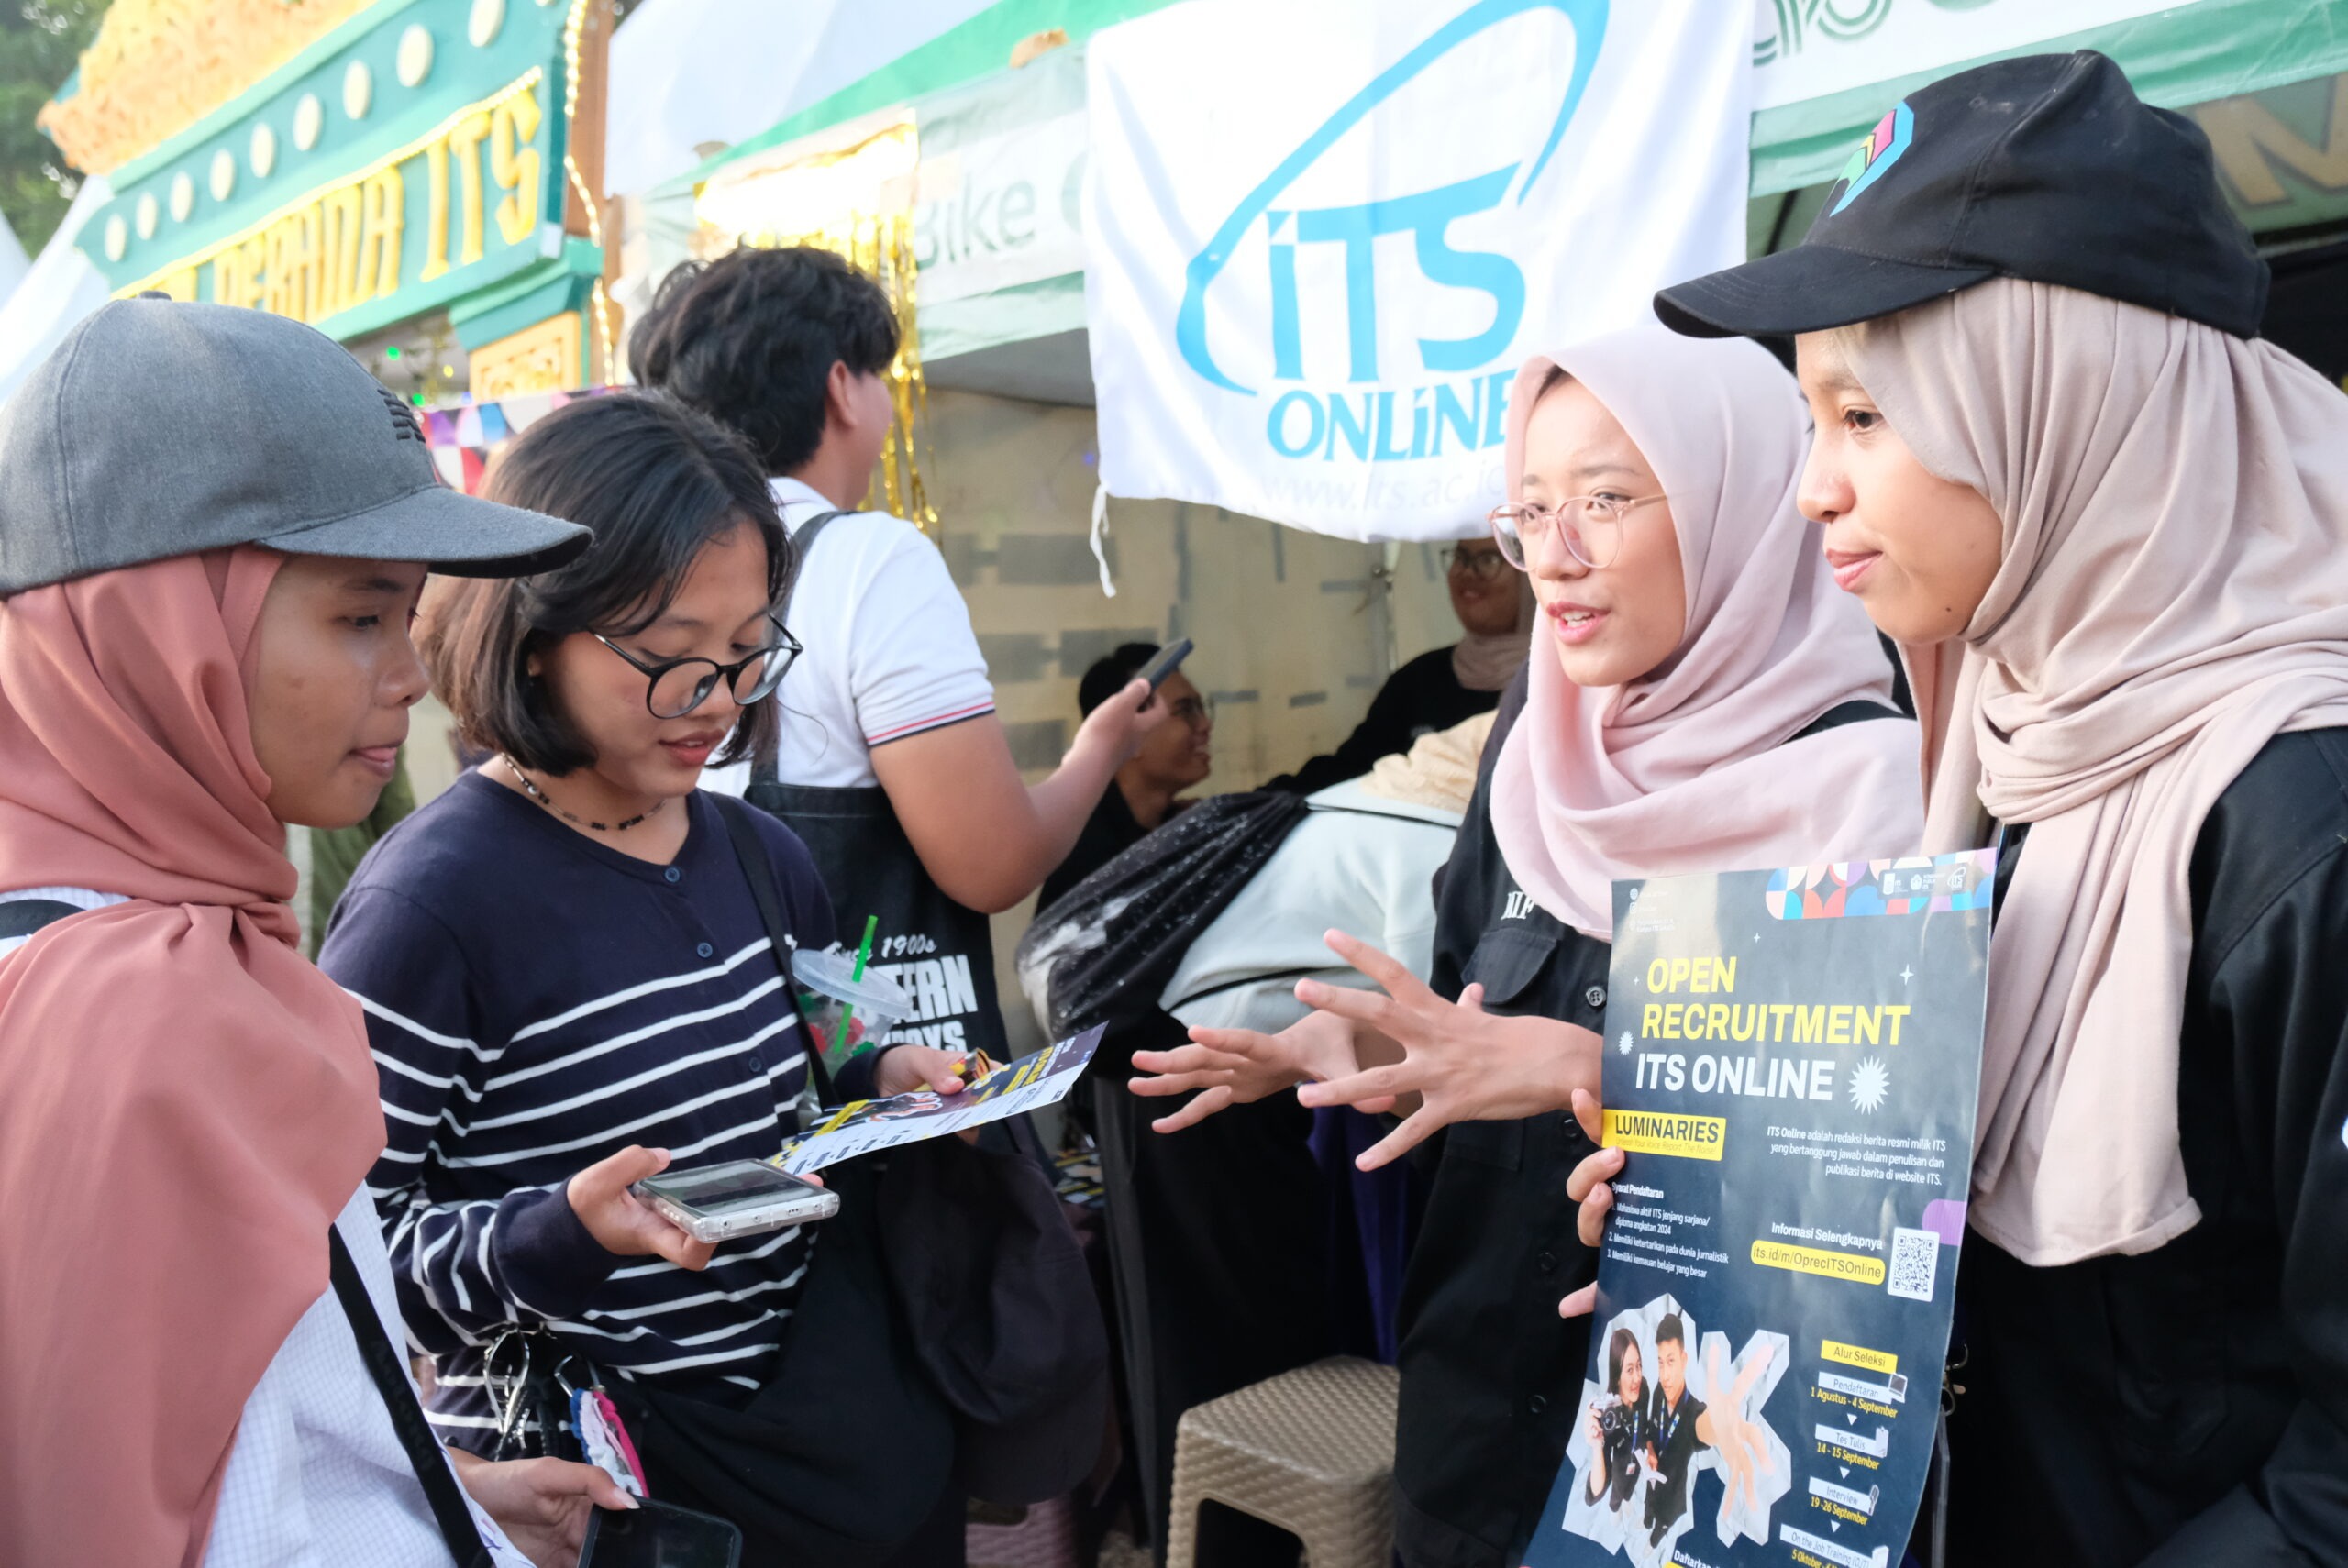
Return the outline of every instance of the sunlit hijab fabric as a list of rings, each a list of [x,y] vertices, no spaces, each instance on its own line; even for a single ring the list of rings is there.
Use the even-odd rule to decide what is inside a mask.
[[[1686,626],[1678,652],[1651,674],[1614,688],[1578,688],[1566,679],[1546,625],[1534,637],[1527,708],[1506,741],[1494,776],[1492,824],[1511,874],[1543,908],[1582,933],[1611,939],[1614,879],[1912,855],[1921,838],[1915,724],[1894,717],[1846,724],[1793,740],[1826,712],[1854,700],[1891,707],[1891,668],[1864,612],[1833,586],[1816,533],[1795,506],[1808,426],[1795,383],[1766,351],[1743,339],[1692,340],[1650,325],[1533,360],[1519,373],[1510,404],[1506,469],[1512,498],[1522,492],[1527,422],[1553,363],[1587,386],[1636,444],[1668,498],[1687,584]],[[1627,527],[1660,526],[1661,507],[1632,511]]]
[[[1856,377],[1924,468],[1987,496],[2002,524],[2003,561],[1960,638],[1905,651],[1926,729],[1929,847],[1938,852],[1984,844],[1990,819],[2032,825],[1995,930],[1971,1224],[2016,1257],[2041,1266],[2154,1249],[2198,1222],[2178,1147],[2177,1071],[2186,977],[2192,946],[2187,875],[2192,848],[2213,801],[2271,739],[2285,732],[2348,724],[2348,400],[2301,362],[2269,344],[2054,285],[2001,279],[1838,335]]]

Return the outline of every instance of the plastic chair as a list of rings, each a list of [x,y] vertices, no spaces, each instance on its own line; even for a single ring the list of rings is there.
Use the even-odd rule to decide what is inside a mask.
[[[1193,1408],[1180,1418],[1169,1524],[1168,1568],[1195,1568],[1198,1509],[1209,1499],[1290,1531],[1302,1541],[1309,1568],[1389,1568],[1392,1551],[1391,1478],[1399,1378],[1393,1368],[1340,1356],[1287,1373]]]

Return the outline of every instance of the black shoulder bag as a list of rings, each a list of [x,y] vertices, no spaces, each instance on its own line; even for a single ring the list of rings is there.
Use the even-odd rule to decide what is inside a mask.
[[[821,1228],[819,1260],[847,1240],[878,1248],[880,1268],[911,1331],[917,1364],[951,1414],[955,1435],[954,1477],[967,1492],[991,1502],[1022,1506],[1064,1495],[1091,1472],[1105,1430],[1109,1407],[1108,1350],[1102,1314],[1078,1241],[1065,1216],[1034,1132],[1023,1117],[987,1125],[975,1146],[944,1136],[832,1168],[826,1178],[843,1190],[841,1215]],[[786,977],[790,948],[771,867],[742,803],[717,801]],[[877,1229],[840,1234],[839,1223],[856,1203],[846,1187],[869,1165]],[[816,1055],[808,1062],[828,1103],[835,1096]],[[804,1306],[793,1331],[805,1332]]]

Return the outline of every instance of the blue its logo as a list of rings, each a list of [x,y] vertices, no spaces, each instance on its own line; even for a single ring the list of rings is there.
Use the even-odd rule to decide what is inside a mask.
[[[1899,160],[1913,140],[1913,114],[1904,100],[1884,116],[1859,148],[1855,149],[1837,178],[1845,187],[1828,215],[1838,214]]]
[[[1429,287],[1481,295],[1490,302],[1490,323],[1464,337],[1417,337],[1419,367],[1433,377],[1463,377],[1507,357],[1523,319],[1527,280],[1511,256],[1454,244],[1451,226],[1459,219],[1523,201],[1556,154],[1589,83],[1605,34],[1610,0],[1476,0],[1343,104],[1237,204],[1185,269],[1185,291],[1175,322],[1175,343],[1190,369],[1213,386],[1251,397],[1257,392],[1223,369],[1208,341],[1208,295],[1260,221],[1267,248],[1270,307],[1257,358],[1268,347],[1274,381],[1307,381],[1307,357],[1298,277],[1298,249],[1330,246],[1324,266],[1343,266],[1346,382],[1379,382],[1379,299]],[[1424,190],[1350,205],[1307,207],[1281,200],[1336,144],[1388,100],[1462,45],[1512,17],[1545,12],[1564,17],[1573,28],[1573,63],[1562,101],[1536,155]],[[1272,448],[1285,458],[1334,458],[1342,446],[1366,460],[1390,460],[1440,454],[1445,427],[1459,447],[1498,445],[1510,365],[1499,372],[1409,389],[1398,420],[1395,390],[1349,393],[1290,390],[1274,401],[1267,428]],[[1416,276],[1388,259],[1388,278],[1379,276],[1379,240],[1409,235]],[[1484,116],[1484,105],[1462,105],[1458,112],[1471,127]]]

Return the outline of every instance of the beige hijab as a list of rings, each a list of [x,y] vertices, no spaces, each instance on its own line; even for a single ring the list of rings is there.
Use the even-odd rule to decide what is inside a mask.
[[[2285,732],[2348,724],[2348,401],[2309,369],[2271,345],[2062,287],[2000,279],[1841,334],[1852,369],[1926,469],[1985,494],[2003,522],[2003,564],[1959,641],[1905,650],[1926,729],[1927,846],[1935,853],[1984,844],[1990,819],[2033,825],[1995,932],[1971,1224],[2034,1266],[2154,1249],[2198,1222],[2178,1150],[2178,1038],[2191,943],[2187,863],[2210,806],[2271,738]]]
[[[1464,815],[1472,798],[1480,757],[1498,714],[1495,710],[1473,716],[1452,728],[1421,736],[1407,752],[1379,758],[1362,782],[1367,793],[1381,798]]]

